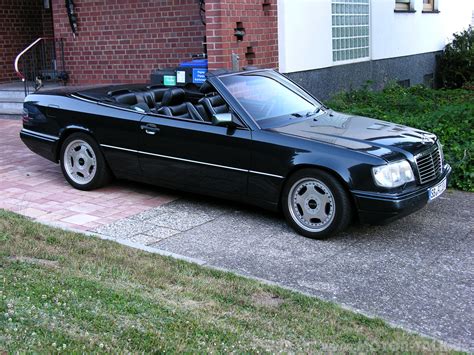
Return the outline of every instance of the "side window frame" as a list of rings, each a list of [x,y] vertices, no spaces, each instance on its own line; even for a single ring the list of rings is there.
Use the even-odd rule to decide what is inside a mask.
[[[240,105],[237,101],[227,90],[222,82],[218,76],[208,78],[209,83],[211,84],[218,94],[222,97],[229,107],[230,112],[234,114],[239,120],[243,125],[244,127],[238,129],[256,130],[260,128],[253,119]]]

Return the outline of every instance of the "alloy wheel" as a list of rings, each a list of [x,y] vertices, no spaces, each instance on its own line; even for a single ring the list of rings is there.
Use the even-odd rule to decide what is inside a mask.
[[[64,167],[67,174],[71,180],[78,184],[83,185],[90,183],[95,177],[97,170],[97,159],[94,151],[90,145],[83,140],[78,139],[70,142],[64,152]]]
[[[294,221],[302,228],[310,232],[320,232],[329,227],[334,219],[336,208],[334,196],[329,188],[320,180],[313,178],[304,178],[294,183],[289,192],[288,199],[288,209]]]

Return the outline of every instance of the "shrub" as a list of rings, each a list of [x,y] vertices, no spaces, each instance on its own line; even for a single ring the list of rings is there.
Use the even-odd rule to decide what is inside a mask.
[[[341,93],[328,102],[329,106],[335,110],[372,117],[410,126],[434,133],[438,136],[444,146],[445,159],[453,166],[453,173],[450,186],[468,191],[474,191],[474,95],[472,91],[460,89],[450,90],[434,90],[419,86],[404,88],[395,85],[391,85],[380,92],[376,92],[365,89]]]
[[[453,35],[454,37],[453,41],[446,46],[443,52],[438,59],[437,78],[437,84],[439,87],[452,88],[460,88],[465,86],[470,88],[474,86],[474,30],[470,25],[467,30]]]

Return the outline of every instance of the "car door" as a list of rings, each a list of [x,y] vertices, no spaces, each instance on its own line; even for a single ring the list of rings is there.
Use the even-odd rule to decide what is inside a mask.
[[[139,162],[143,173],[150,182],[185,190],[207,193],[219,196],[238,198],[247,193],[247,181],[250,159],[251,131],[246,128],[230,128],[218,126],[205,122],[149,114],[144,116],[141,122],[141,132],[139,140]]]

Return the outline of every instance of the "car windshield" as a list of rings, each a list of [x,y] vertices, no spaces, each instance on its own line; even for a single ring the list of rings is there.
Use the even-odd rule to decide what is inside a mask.
[[[279,117],[293,118],[309,116],[318,112],[322,105],[305,93],[290,81],[274,72],[258,72],[253,73],[225,76],[220,78],[227,89],[241,105],[253,118],[257,122]]]

